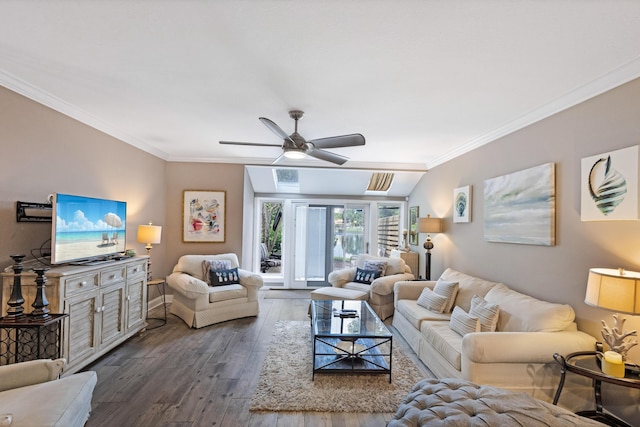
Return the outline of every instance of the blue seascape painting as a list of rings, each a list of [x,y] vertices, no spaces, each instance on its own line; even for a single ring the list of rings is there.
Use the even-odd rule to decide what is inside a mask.
[[[550,246],[555,245],[555,163],[549,163],[543,165],[494,178],[484,181],[484,237],[486,241],[495,242]]]

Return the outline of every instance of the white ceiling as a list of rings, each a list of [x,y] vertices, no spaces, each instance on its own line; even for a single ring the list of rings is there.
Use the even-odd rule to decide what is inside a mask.
[[[281,143],[257,118],[267,116],[289,133],[294,129],[286,111],[300,108],[306,112],[298,131],[308,139],[359,132],[366,136],[366,146],[329,150],[351,158],[342,168],[405,169],[426,170],[531,123],[640,76],[640,1],[576,0],[431,1],[425,0],[335,0],[101,1],[67,0],[34,1],[6,0],[0,1],[0,84],[166,160],[268,164],[281,153],[278,147],[219,146],[218,140]],[[314,159],[297,163],[307,166],[332,166]]]

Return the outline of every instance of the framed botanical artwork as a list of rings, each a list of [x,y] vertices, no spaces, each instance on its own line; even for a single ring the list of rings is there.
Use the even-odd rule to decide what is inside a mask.
[[[453,223],[466,223],[471,222],[471,186],[465,186],[454,189],[453,200]]]
[[[639,173],[638,169],[640,150],[638,145],[585,158],[581,161],[581,221],[623,220],[637,220],[639,216],[639,196],[638,185]]]
[[[512,243],[549,246],[555,245],[555,163],[549,163],[490,179],[484,180],[484,239],[491,242]]]
[[[413,206],[409,208],[409,243],[412,245],[418,245],[418,231],[417,226],[419,215],[419,206]]]
[[[226,191],[194,190],[184,190],[183,195],[183,242],[193,242],[220,243],[225,242],[226,200]]]

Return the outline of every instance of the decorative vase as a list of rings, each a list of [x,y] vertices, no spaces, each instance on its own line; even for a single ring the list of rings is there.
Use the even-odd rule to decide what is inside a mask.
[[[49,268],[43,267],[39,268],[35,268],[33,269],[37,276],[36,279],[36,296],[32,306],[34,309],[30,314],[30,315],[40,319],[43,319],[49,317],[49,309],[47,308],[49,304],[46,298],[45,291],[45,286],[47,279],[45,274],[48,269]]]
[[[12,267],[14,271],[14,278],[11,296],[7,303],[9,307],[7,311],[6,319],[17,319],[24,316],[24,309],[23,307],[24,299],[22,295],[21,284],[21,274],[23,270],[22,260],[27,256],[23,254],[9,255],[14,260],[14,264]]]

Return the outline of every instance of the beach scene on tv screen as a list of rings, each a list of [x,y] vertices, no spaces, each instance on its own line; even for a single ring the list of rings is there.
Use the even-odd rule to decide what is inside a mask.
[[[126,211],[126,202],[121,202],[66,195],[58,195],[56,213],[54,261],[58,263],[69,261],[94,258],[125,251]]]

